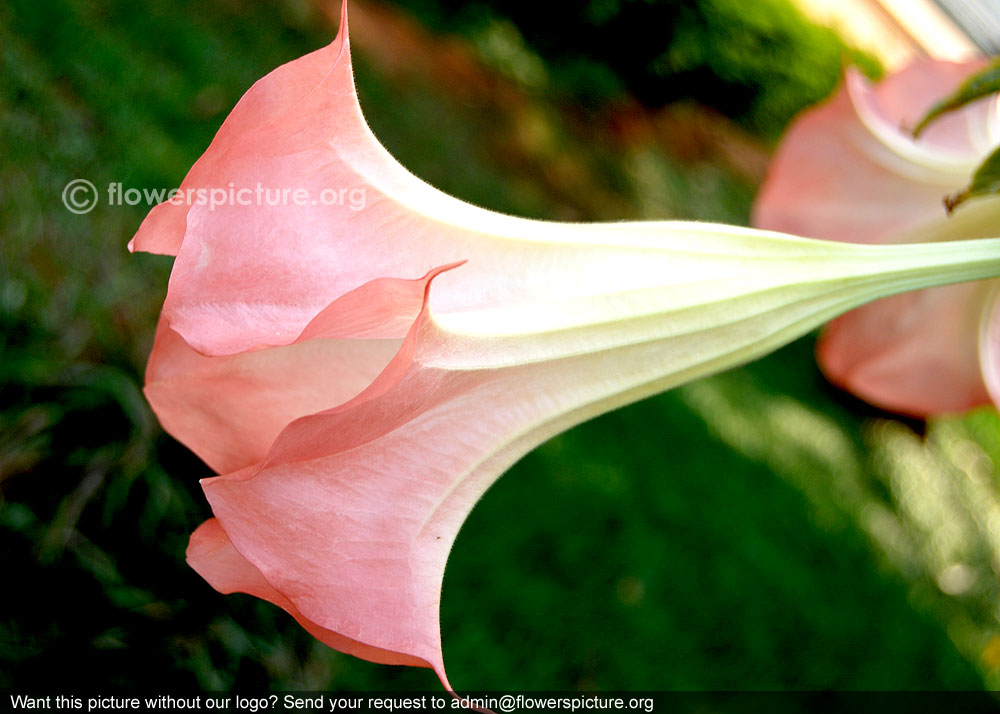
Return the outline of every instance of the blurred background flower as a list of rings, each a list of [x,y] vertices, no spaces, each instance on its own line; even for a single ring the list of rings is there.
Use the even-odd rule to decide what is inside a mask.
[[[782,140],[754,206],[753,223],[759,227],[830,240],[863,243],[935,242],[992,236],[1000,227],[1000,198],[990,195],[965,202],[955,213],[945,210],[944,199],[965,187],[981,162],[1000,144],[1000,108],[995,97],[985,98],[937,119],[916,140],[910,133],[928,110],[983,66],[981,62],[960,63],[917,61],[873,85],[851,67],[833,99],[797,118]],[[994,282],[956,285],[886,298],[853,311],[829,324],[818,346],[819,363],[832,381],[876,405],[920,418],[937,414],[959,412],[990,403],[986,385],[996,379],[990,359],[980,359],[980,335],[991,316],[985,313]]]
[[[490,491],[461,532],[446,575],[442,618],[445,657],[454,687],[649,689],[978,688],[1000,685],[1000,556],[999,421],[992,408],[929,423],[900,421],[830,388],[812,363],[812,341],[803,340],[760,362],[618,411],[552,440],[524,459]],[[437,688],[433,673],[374,666],[322,647],[274,606],[211,591],[182,561],[187,535],[209,515],[196,481],[210,471],[157,427],[138,391],[171,261],[124,251],[149,205],[109,205],[108,184],[138,189],[177,186],[240,94],[271,68],[327,43],[335,32],[325,7],[300,0],[129,3],[119,0],[13,0],[0,7],[0,236],[0,521],[5,588],[0,629],[0,688],[87,688]],[[833,91],[845,56],[877,75],[879,61],[850,47],[785,1],[581,2],[558,16],[537,14],[537,3],[359,2],[351,6],[355,64],[362,104],[377,136],[413,171],[449,193],[496,210],[556,219],[692,218],[745,223],[772,143],[795,112]],[[66,183],[81,177],[98,187],[98,205],[86,214],[70,213],[59,199]]]

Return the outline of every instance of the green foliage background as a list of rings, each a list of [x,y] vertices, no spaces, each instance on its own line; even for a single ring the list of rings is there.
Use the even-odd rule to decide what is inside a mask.
[[[553,440],[524,459],[489,492],[461,533],[446,576],[443,610],[445,652],[452,681],[458,689],[982,689],[1000,682],[997,607],[998,419],[991,409],[925,426],[902,423],[835,392],[818,374],[806,339],[761,362],[615,412]],[[245,596],[219,596],[182,562],[187,536],[209,513],[196,482],[209,472],[192,454],[161,432],[141,395],[142,371],[169,273],[170,259],[124,251],[146,208],[101,205],[83,217],[66,212],[59,199],[64,184],[78,177],[135,188],[176,186],[242,92],[271,68],[329,41],[333,32],[316,8],[304,2],[12,0],[0,7],[0,474],[0,567],[6,576],[0,620],[0,689],[18,691],[120,687],[141,691],[438,688],[429,672],[371,665],[317,644],[280,611]],[[391,76],[362,53],[355,58],[362,103],[376,133],[409,167],[445,190],[493,208],[535,216],[683,217],[745,222],[754,188],[723,164],[679,161],[666,149],[643,147],[623,154],[581,133],[576,100],[597,116],[622,92],[645,96],[639,86],[661,62],[624,69],[568,24],[565,29],[508,23],[492,3],[483,21],[455,20],[483,62],[521,82],[557,153],[595,188],[571,205],[536,175],[492,159],[480,109],[432,82]],[[597,29],[630,12],[662,12],[678,22],[630,41],[698,84],[743,87],[739,105],[716,104],[764,135],[832,87],[840,65],[839,45],[775,0],[744,5],[708,0],[702,3],[589,3],[585,15]],[[757,29],[745,46],[729,37],[735,25],[697,20],[707,8]],[[656,103],[682,96],[714,101],[707,95],[649,89]],[[483,35],[482,27],[519,27],[515,34]]]
[[[651,107],[688,98],[717,108],[773,138],[802,107],[823,99],[835,84],[843,62],[858,64],[870,75],[879,74],[878,62],[846,45],[833,31],[812,24],[787,0],[556,0],[541,11],[534,0],[395,0],[433,27],[468,34],[487,60],[508,69],[521,81],[573,99],[577,104],[597,110],[610,101],[631,95]],[[533,61],[526,55],[533,54],[544,62]]]

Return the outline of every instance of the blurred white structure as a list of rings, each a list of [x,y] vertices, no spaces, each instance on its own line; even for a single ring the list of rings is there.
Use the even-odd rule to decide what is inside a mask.
[[[920,57],[960,61],[1000,51],[1000,0],[792,0],[813,20],[837,29],[846,40],[878,57],[889,71]]]

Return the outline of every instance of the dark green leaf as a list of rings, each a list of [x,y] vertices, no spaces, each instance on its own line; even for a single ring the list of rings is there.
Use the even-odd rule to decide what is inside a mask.
[[[970,185],[961,192],[945,198],[945,205],[949,213],[953,211],[956,206],[971,198],[995,194],[1000,194],[1000,148],[998,148],[979,166],[974,174]]]
[[[941,116],[993,93],[1000,91],[1000,57],[992,61],[982,70],[971,76],[950,95],[936,103],[924,116],[913,129],[913,136],[917,137],[928,125]]]

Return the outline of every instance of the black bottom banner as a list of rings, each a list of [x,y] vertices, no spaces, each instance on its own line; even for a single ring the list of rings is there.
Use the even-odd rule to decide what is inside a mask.
[[[479,711],[500,714],[535,712],[666,714],[842,714],[951,714],[1000,714],[1000,699],[995,694],[980,692],[738,692],[719,693],[691,692],[494,692],[454,695],[444,692],[391,692],[379,693],[278,692],[245,694],[230,693],[142,694],[128,693],[82,694],[4,693],[0,711],[21,712],[56,711],[86,714],[119,714],[124,711],[184,714],[191,712],[234,712],[250,714],[273,712],[382,714]]]

